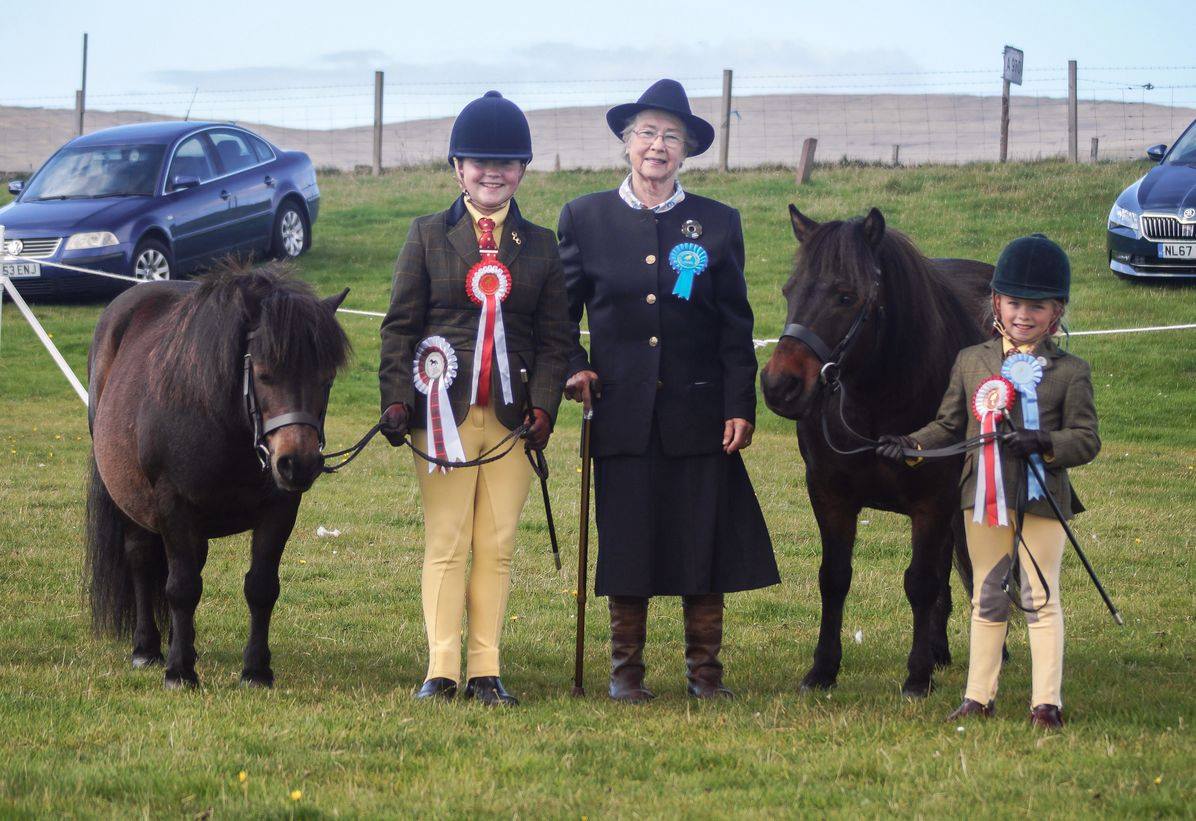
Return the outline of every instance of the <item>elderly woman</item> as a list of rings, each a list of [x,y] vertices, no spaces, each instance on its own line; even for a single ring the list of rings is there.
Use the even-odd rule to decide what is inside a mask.
[[[677,180],[683,161],[710,148],[714,127],[692,114],[684,88],[674,80],[660,80],[634,103],[616,106],[606,114],[610,129],[623,139],[630,173],[618,189],[582,196],[563,207],[558,230],[572,322],[588,314],[591,350],[574,345],[565,395],[591,409],[599,547],[595,592],[609,597],[612,636],[610,698],[640,703],[654,697],[645,687],[643,655],[649,597],[663,595],[683,597],[688,693],[699,698],[729,697],[720,660],[725,593],[763,587],[780,581],[769,535],[739,451],[750,444],[754,427],[756,361],[752,339],[753,314],[747,299],[740,214],[721,203],[685,192]]]
[[[553,233],[524,219],[513,198],[532,156],[530,130],[522,110],[494,90],[467,105],[453,124],[448,155],[461,193],[446,211],[415,218],[395,266],[390,307],[381,327],[381,430],[393,446],[401,445],[409,427],[416,447],[449,463],[476,459],[501,447],[513,428],[529,423],[528,443],[541,449],[546,445],[560,399],[571,344],[562,271]],[[520,446],[481,466],[445,469],[416,460],[425,520],[425,552],[421,584],[429,651],[428,672],[417,698],[450,699],[456,695],[461,664],[462,616],[467,616],[468,662],[465,697],[494,707],[518,703],[500,681],[499,643],[509,588],[515,532],[531,481],[531,469]],[[531,376],[525,388],[519,370],[526,369]]]

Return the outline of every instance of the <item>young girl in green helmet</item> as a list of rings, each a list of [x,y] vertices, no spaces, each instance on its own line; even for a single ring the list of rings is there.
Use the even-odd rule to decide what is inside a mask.
[[[1101,448],[1088,363],[1058,347],[1054,341],[1069,296],[1070,266],[1064,250],[1040,233],[1012,241],[1001,253],[992,279],[993,340],[960,351],[936,419],[908,436],[883,436],[878,455],[903,462],[903,449],[934,449],[988,432],[993,434],[966,456],[960,487],[973,580],[968,681],[963,702],[947,719],[993,715],[1010,608],[1015,603],[1026,615],[1032,664],[1031,724],[1045,728],[1061,728],[1064,633],[1059,581],[1065,535],[1044,494],[1051,493],[1066,518],[1084,510],[1069,481],[1066,469],[1091,462]]]

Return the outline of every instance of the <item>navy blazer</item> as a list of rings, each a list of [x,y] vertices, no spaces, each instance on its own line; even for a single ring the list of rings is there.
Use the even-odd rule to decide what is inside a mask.
[[[714,200],[687,193],[681,204],[661,214],[630,208],[613,190],[583,196],[565,205],[557,228],[575,343],[567,372],[593,369],[602,381],[602,398],[596,401],[592,430],[592,452],[597,456],[644,454],[655,418],[664,452],[673,457],[721,452],[725,420],[736,417],[755,422],[757,363],[752,340],[753,319],[744,276],[744,246],[739,212]],[[674,246],[693,241],[707,250],[710,265],[695,280],[689,300],[671,294],[678,276],[667,260]],[[580,343],[579,324],[584,310],[587,314],[590,333],[589,355]],[[682,234],[682,225],[691,220],[701,225],[701,235],[693,239]]]

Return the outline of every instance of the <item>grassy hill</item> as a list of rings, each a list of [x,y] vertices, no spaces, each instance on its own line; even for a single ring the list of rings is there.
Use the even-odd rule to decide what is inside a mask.
[[[411,455],[376,442],[343,474],[321,479],[306,498],[282,568],[282,594],[272,627],[276,689],[250,692],[236,687],[248,618],[241,591],[249,540],[240,536],[213,543],[197,623],[202,689],[193,693],[164,692],[159,671],[131,671],[126,643],[91,638],[80,595],[83,486],[89,444],[84,411],[11,304],[4,305],[0,361],[0,814],[296,816],[353,815],[553,816],[801,815],[1042,816],[1190,814],[1193,788],[1193,549],[1196,545],[1196,332],[1075,337],[1070,349],[1092,363],[1105,450],[1072,478],[1089,509],[1075,529],[1128,623],[1114,628],[1074,555],[1065,560],[1063,579],[1068,631],[1065,732],[1044,737],[1025,726],[1030,671],[1023,622],[1015,616],[997,719],[960,728],[941,720],[958,703],[966,673],[967,621],[958,582],[950,636],[957,663],[936,675],[938,690],[922,703],[899,697],[912,622],[900,581],[909,553],[907,520],[869,510],[862,516],[840,686],[830,694],[804,695],[795,688],[810,659],[817,632],[819,547],[791,424],[761,409],[759,435],[745,457],[771,529],[783,578],[777,588],[729,597],[725,659],[736,702],[698,705],[685,697],[680,606],[675,599],[657,599],[651,608],[647,662],[658,701],[636,710],[605,699],[605,600],[590,602],[586,700],[570,699],[575,571],[553,572],[539,499],[529,499],[520,530],[504,646],[504,680],[525,705],[501,714],[462,704],[427,706],[410,699],[427,661],[419,597],[422,522]],[[813,183],[795,191],[790,172],[691,173],[684,184],[742,210],[757,337],[774,337],[785,319],[780,293],[794,250],[785,207],[792,200],[816,220],[850,216],[875,204],[930,255],[994,259],[1007,239],[1040,230],[1061,241],[1073,260],[1073,330],[1196,322],[1196,288],[1120,282],[1104,266],[1104,220],[1115,193],[1144,170],[1142,164],[1042,165],[819,169]],[[412,217],[445,207],[455,191],[448,173],[424,170],[323,179],[324,207],[301,272],[325,295],[351,285],[347,308],[384,310],[393,261]],[[344,315],[357,358],[334,388],[328,422],[330,448],[352,442],[376,417],[377,319]],[[567,569],[576,561],[578,413],[567,407],[550,447],[555,511]],[[518,199],[528,218],[551,226],[566,199],[618,183],[614,171],[530,174]],[[99,305],[34,308],[80,376]],[[341,530],[339,538],[316,538],[319,525]]]

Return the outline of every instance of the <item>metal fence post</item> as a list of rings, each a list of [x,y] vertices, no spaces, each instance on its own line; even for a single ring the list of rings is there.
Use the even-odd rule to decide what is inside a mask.
[[[382,172],[382,140],[383,94],[384,72],[375,70],[374,85],[374,118],[373,141],[373,160],[372,175],[379,176]]]

